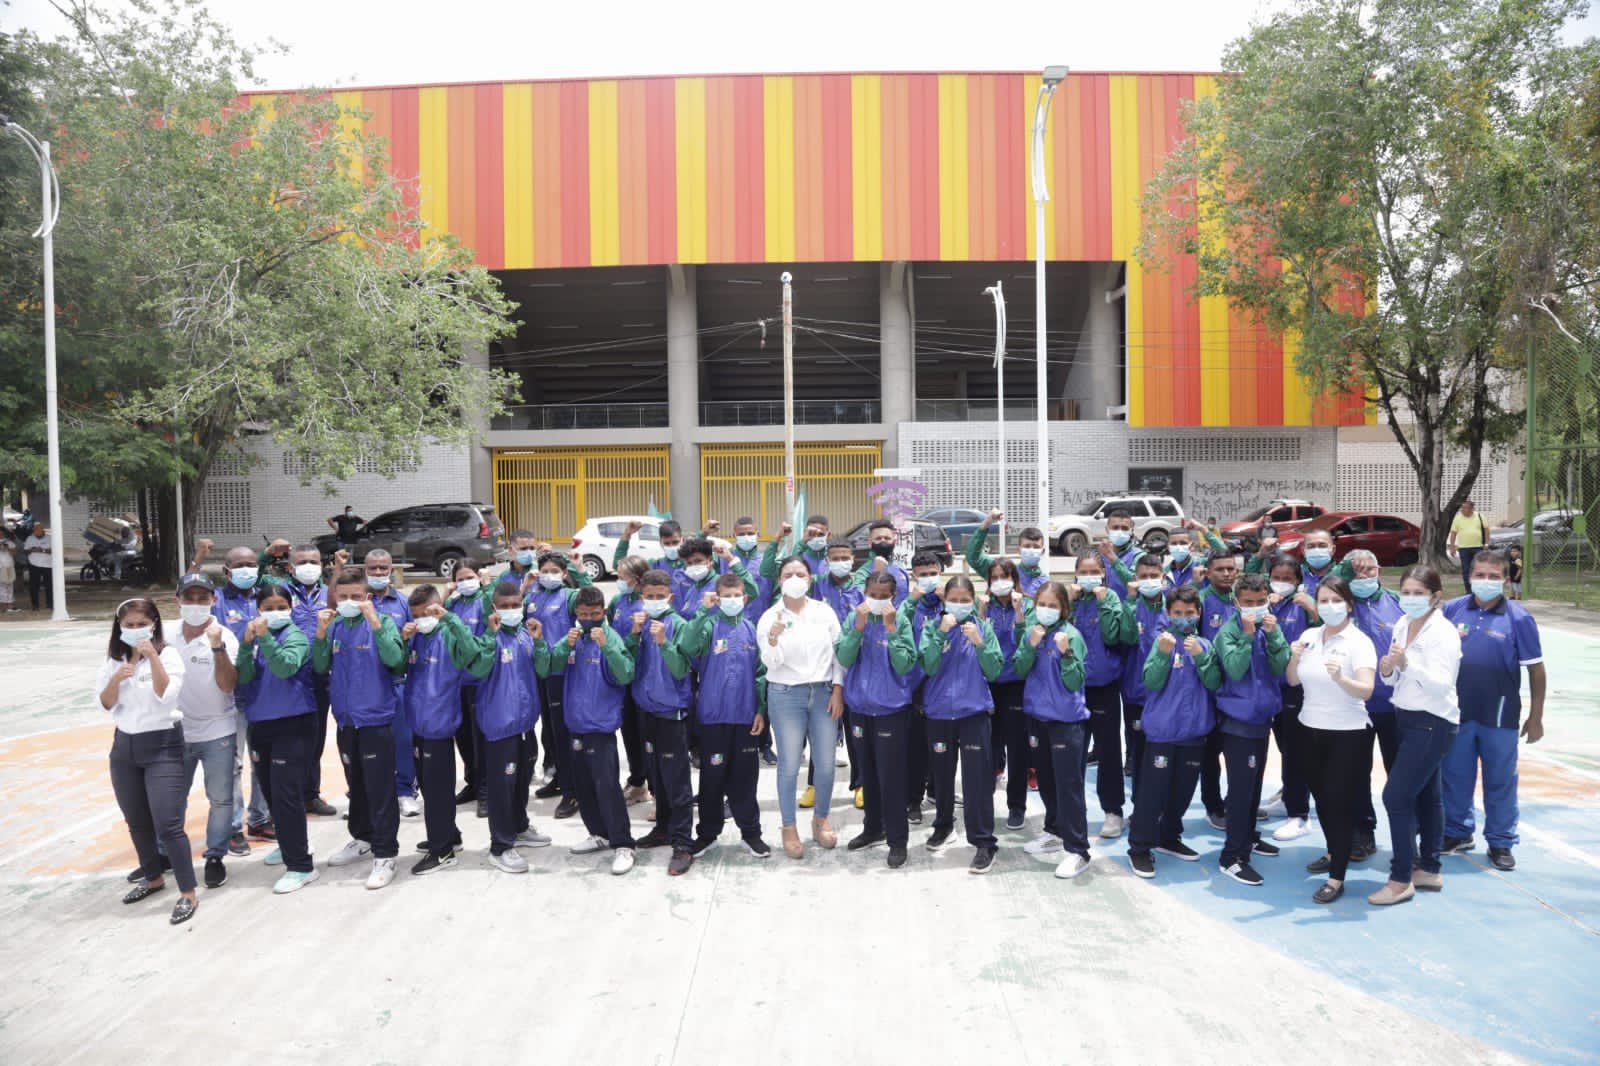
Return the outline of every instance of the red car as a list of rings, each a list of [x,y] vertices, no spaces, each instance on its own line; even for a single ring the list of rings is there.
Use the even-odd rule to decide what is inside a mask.
[[[1285,534],[1279,541],[1278,550],[1300,557],[1304,537],[1310,530],[1326,530],[1332,535],[1335,559],[1343,559],[1351,550],[1364,549],[1373,552],[1381,566],[1406,566],[1414,563],[1419,559],[1420,529],[1412,523],[1391,515],[1363,512],[1332,512],[1315,519]]]
[[[1324,508],[1307,500],[1279,499],[1253,511],[1243,520],[1222,524],[1218,532],[1224,540],[1235,547],[1243,547],[1252,551],[1258,546],[1262,528],[1270,528],[1281,540],[1291,529],[1298,529],[1328,512]]]

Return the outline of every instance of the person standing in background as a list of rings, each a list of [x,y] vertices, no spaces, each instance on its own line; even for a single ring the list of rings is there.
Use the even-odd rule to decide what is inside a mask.
[[[1473,501],[1468,500],[1463,503],[1451,524],[1446,551],[1458,555],[1465,590],[1471,593],[1471,574],[1473,560],[1488,542],[1491,530],[1482,516],[1476,513]]]
[[[32,533],[23,542],[23,551],[26,558],[31,609],[37,612],[40,608],[40,590],[42,585],[44,592],[45,605],[53,609],[53,600],[51,538],[42,522],[35,521],[32,526]]]
[[[359,530],[364,523],[364,519],[354,514],[352,506],[346,505],[342,513],[326,519],[328,526],[335,530],[338,547],[347,549],[354,546],[358,538]]]
[[[16,544],[8,537],[0,537],[0,611],[7,613],[16,613],[14,590],[17,575],[16,562]]]

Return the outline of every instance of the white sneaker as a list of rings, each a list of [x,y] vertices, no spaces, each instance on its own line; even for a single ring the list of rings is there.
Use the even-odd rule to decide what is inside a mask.
[[[1063,847],[1061,839],[1052,833],[1042,832],[1023,846],[1025,853],[1032,855],[1042,855],[1062,851]]]
[[[635,864],[634,850],[630,848],[617,848],[613,857],[611,871],[613,875],[623,875],[632,870]]]
[[[281,848],[276,847],[266,855],[263,861],[265,866],[280,866],[284,865],[284,860],[282,855]]]
[[[1103,839],[1115,839],[1121,837],[1125,828],[1125,821],[1122,815],[1114,813],[1107,813],[1102,826],[1097,835]]]
[[[1082,855],[1070,852],[1057,866],[1054,872],[1057,878],[1068,879],[1075,878],[1089,869],[1090,865],[1089,859]]]
[[[328,861],[328,865],[332,867],[340,867],[352,864],[370,855],[372,847],[367,842],[351,839],[347,844],[332,856]]]
[[[378,858],[373,860],[373,866],[364,886],[371,891],[387,886],[394,878],[397,864],[396,858]]]
[[[287,894],[295,892],[319,878],[319,872],[314,868],[308,872],[287,871],[277,879],[273,887],[273,893],[278,894]]]
[[[531,823],[528,828],[517,835],[515,842],[516,847],[524,847],[537,848],[549,846],[552,842],[552,838],[538,831]]]
[[[1282,792],[1280,788],[1271,798],[1264,802],[1258,812],[1258,820],[1269,820],[1287,817],[1287,811],[1282,798]]]
[[[1291,818],[1273,832],[1272,836],[1275,841],[1291,841],[1309,834],[1308,820],[1304,818]]]
[[[514,874],[526,873],[529,868],[528,863],[514,847],[498,855],[490,853],[488,860],[491,865],[503,872]]]
[[[404,819],[414,819],[420,817],[422,813],[420,801],[414,796],[399,796],[398,801],[400,817]]]
[[[595,836],[591,836],[570,848],[570,854],[582,855],[593,854],[606,849],[610,846],[606,839]]]

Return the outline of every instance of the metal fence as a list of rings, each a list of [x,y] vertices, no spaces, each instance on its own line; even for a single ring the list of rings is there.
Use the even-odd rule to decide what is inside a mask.
[[[1524,559],[1522,596],[1600,609],[1600,373],[1599,342],[1580,344],[1561,338],[1529,347],[1527,374],[1525,512],[1518,528]]]

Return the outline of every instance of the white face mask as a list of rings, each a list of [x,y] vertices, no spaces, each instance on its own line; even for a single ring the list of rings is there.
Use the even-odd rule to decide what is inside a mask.
[[[286,610],[282,611],[262,611],[259,616],[265,619],[270,629],[277,630],[285,628],[292,621],[292,611]]]
[[[212,619],[210,606],[202,604],[186,604],[179,605],[179,612],[183,622],[190,627],[198,627],[207,625]]]
[[[436,617],[429,615],[416,619],[416,631],[420,634],[431,634],[438,626],[440,620]]]
[[[476,594],[480,589],[480,581],[475,578],[463,580],[457,583],[456,591],[461,595],[466,596],[470,596]]]
[[[792,599],[804,598],[810,590],[811,582],[809,578],[797,575],[793,575],[783,580],[781,587],[782,592],[785,597]]]
[[[303,563],[295,566],[293,572],[296,579],[303,585],[314,585],[321,578],[322,570],[320,565],[313,563]]]
[[[892,610],[892,599],[886,598],[868,597],[865,601],[867,603],[870,613],[877,615],[882,615],[888,613]]]
[[[1297,587],[1297,583],[1274,580],[1270,582],[1270,587],[1272,592],[1280,597],[1287,598],[1293,595]]]
[[[541,572],[538,577],[538,582],[544,589],[552,591],[561,587],[564,585],[564,575],[547,572]]]
[[[852,561],[833,560],[828,563],[831,575],[836,578],[844,578],[849,576],[852,572]]]
[[[996,596],[1005,597],[1010,595],[1014,588],[1014,583],[1009,580],[1000,580],[992,583],[990,587],[991,592]]]
[[[685,574],[691,581],[698,582],[705,580],[710,575],[710,566],[706,564],[692,564],[685,567]]]

